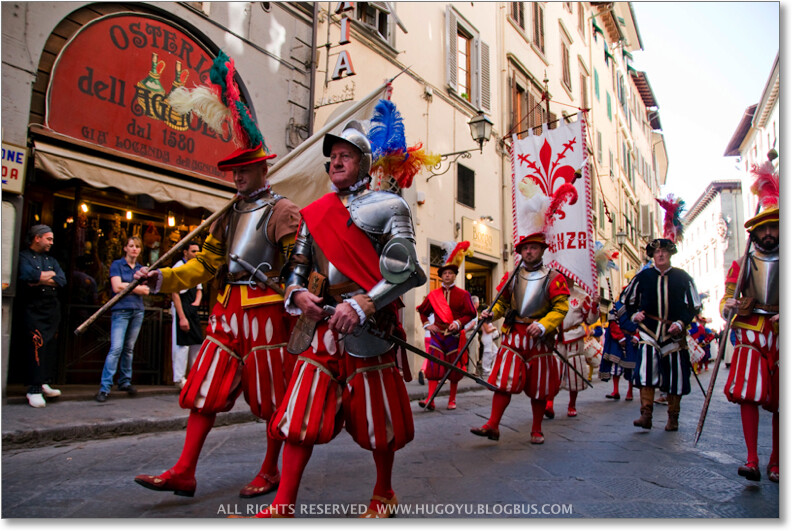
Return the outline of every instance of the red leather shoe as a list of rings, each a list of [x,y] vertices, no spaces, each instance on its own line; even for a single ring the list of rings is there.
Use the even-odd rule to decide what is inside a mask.
[[[555,415],[553,407],[552,406],[547,408],[546,408],[543,415],[549,419],[553,419]]]
[[[138,484],[149,489],[159,491],[173,491],[175,495],[193,497],[196,487],[196,481],[194,477],[190,478],[183,478],[171,475],[169,470],[159,476],[145,475],[138,475],[133,480]]]
[[[455,410],[457,407],[455,401],[450,401],[447,406],[447,409],[450,410]]]
[[[758,466],[752,463],[746,463],[746,464],[738,468],[738,475],[744,477],[748,480],[753,481],[760,481],[761,475]]]
[[[252,498],[264,495],[277,489],[280,479],[280,474],[274,474],[276,475],[259,474],[250,483],[240,490],[239,496],[242,498]]]
[[[491,440],[498,441],[499,439],[499,431],[497,428],[493,428],[486,424],[479,428],[471,428],[470,432],[478,436],[486,437]]]
[[[577,412],[575,408],[573,407],[569,407],[568,409],[567,416],[570,417],[575,417],[577,416]]]
[[[390,518],[394,516],[394,513],[398,505],[398,501],[395,494],[389,499],[387,499],[381,496],[376,495],[372,496],[370,503],[366,511],[358,517],[360,518]]]
[[[779,465],[770,463],[767,467],[767,471],[768,477],[771,482],[779,483]]]
[[[630,393],[628,393],[625,398],[625,401],[632,401],[633,399],[633,395]]]
[[[530,440],[531,444],[543,444],[545,439],[544,440],[543,433],[541,432],[531,432],[531,436]]]

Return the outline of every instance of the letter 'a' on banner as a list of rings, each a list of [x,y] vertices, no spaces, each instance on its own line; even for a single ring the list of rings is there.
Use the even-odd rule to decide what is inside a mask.
[[[592,296],[596,295],[598,286],[594,256],[593,223],[591,204],[591,179],[587,162],[585,113],[579,112],[575,122],[567,123],[562,120],[558,128],[550,130],[544,123],[541,135],[530,134],[521,140],[514,134],[511,151],[512,175],[513,240],[516,247],[520,239],[538,232],[544,233],[548,247],[544,255],[544,263],[572,279]]]

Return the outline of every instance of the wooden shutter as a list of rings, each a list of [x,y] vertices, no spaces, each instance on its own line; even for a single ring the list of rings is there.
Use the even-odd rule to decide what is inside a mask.
[[[447,5],[446,10],[446,48],[447,52],[446,71],[446,77],[448,86],[456,93],[457,91],[457,17],[451,7]]]
[[[479,48],[480,54],[479,62],[480,66],[478,79],[479,95],[478,109],[479,108],[485,111],[490,111],[491,107],[490,82],[490,61],[489,44],[479,40],[480,44]]]

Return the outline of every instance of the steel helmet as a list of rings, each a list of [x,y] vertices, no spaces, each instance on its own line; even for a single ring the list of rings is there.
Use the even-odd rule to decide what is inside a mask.
[[[329,133],[325,134],[323,145],[323,155],[329,157],[333,145],[339,141],[344,141],[352,145],[362,153],[358,181],[368,176],[372,164],[371,145],[365,133],[363,125],[358,120],[352,120],[346,124],[340,135]]]

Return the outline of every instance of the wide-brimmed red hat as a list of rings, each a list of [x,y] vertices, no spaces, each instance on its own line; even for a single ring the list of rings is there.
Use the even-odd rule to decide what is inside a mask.
[[[526,236],[525,236],[520,239],[515,247],[515,251],[519,253],[522,246],[530,243],[534,243],[542,245],[545,249],[549,246],[546,241],[546,235],[542,232],[536,232]]]
[[[272,158],[276,157],[276,154],[270,154],[260,142],[258,145],[252,148],[241,148],[237,149],[227,156],[218,162],[218,168],[222,171],[229,171],[234,168],[253,164],[265,161]]]

